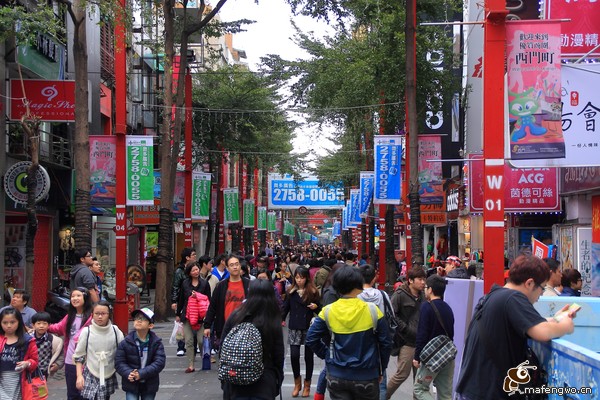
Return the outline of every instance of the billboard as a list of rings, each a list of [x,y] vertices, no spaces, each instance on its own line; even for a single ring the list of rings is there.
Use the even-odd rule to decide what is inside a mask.
[[[302,176],[303,180],[295,181],[291,175],[269,174],[268,179],[268,209],[296,209],[300,207],[305,207],[308,209],[342,209],[344,205],[344,187],[320,187],[318,178],[314,176]]]

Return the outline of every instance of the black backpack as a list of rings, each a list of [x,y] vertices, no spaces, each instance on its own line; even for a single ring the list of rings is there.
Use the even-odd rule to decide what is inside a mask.
[[[396,334],[396,332],[399,325],[398,321],[389,298],[384,291],[381,290],[384,301],[384,317],[388,323],[388,326],[390,334],[393,338]]]

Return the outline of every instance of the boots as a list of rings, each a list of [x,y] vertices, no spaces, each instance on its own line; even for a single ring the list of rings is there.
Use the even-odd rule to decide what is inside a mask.
[[[292,397],[298,397],[300,391],[302,387],[301,384],[301,378],[300,376],[296,378],[294,378],[294,388],[292,392]]]
[[[325,395],[323,394],[315,393],[314,396],[314,400],[325,400]]]
[[[311,380],[304,380],[304,388],[302,393],[302,397],[309,397],[310,393],[310,390]]]

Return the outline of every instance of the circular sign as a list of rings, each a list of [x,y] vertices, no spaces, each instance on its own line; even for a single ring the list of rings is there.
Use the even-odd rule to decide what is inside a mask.
[[[298,212],[301,214],[306,214],[308,210],[305,206],[301,206],[300,208],[299,206]]]
[[[16,203],[23,204],[27,204],[27,178],[28,170],[32,163],[29,161],[23,161],[15,164],[8,168],[4,178],[4,189],[9,198]],[[37,203],[48,195],[50,188],[50,178],[45,168],[40,165],[36,174],[37,184],[35,198],[35,202]]]

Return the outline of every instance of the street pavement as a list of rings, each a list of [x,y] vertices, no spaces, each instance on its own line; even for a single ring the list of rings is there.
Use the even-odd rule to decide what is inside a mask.
[[[166,366],[160,375],[160,388],[155,400],[186,399],[217,399],[222,398],[220,383],[217,377],[217,364],[212,364],[211,370],[202,371],[202,358],[199,353],[196,358],[196,372],[188,374],[183,373],[187,367],[187,357],[176,357],[176,346],[168,344],[174,322],[155,323],[154,332],[163,339],[167,360]],[[48,380],[49,400],[62,400],[67,398],[66,386],[63,371],[59,371],[56,375]],[[286,345],[286,356],[284,370],[285,376],[282,388],[282,399],[292,399],[291,394],[293,387],[293,375],[289,355],[289,346]],[[392,399],[412,399],[412,376],[397,390]],[[323,360],[315,356],[315,364],[312,382],[310,399],[313,399],[314,391],[319,373],[324,364]],[[111,400],[125,400],[125,394],[120,388],[122,378],[118,377],[119,389],[111,396]],[[389,377],[396,369],[396,360],[394,356],[390,361],[387,373]],[[302,352],[301,357],[301,373],[304,373],[304,360]],[[284,337],[287,344],[287,330],[285,330]],[[133,329],[130,321],[129,330]]]

